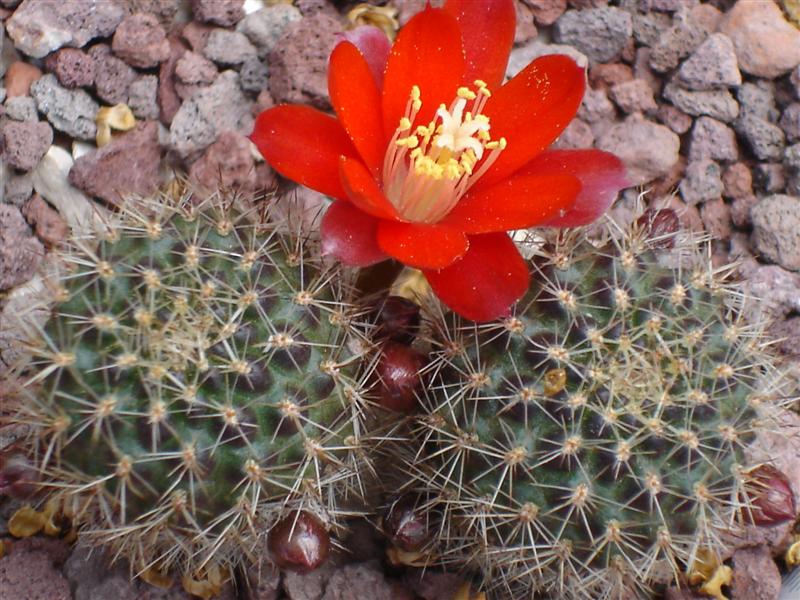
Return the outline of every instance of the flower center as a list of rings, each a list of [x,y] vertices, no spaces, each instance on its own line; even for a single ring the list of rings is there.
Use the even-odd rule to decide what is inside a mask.
[[[400,217],[410,222],[435,223],[442,219],[496,160],[499,154],[506,146],[506,139],[491,140],[489,118],[481,112],[491,94],[484,81],[475,80],[476,92],[467,87],[458,88],[455,98],[448,108],[443,103],[439,106],[432,121],[427,126],[420,125],[412,129],[414,121],[422,105],[419,87],[413,86],[405,112],[390,142],[384,159],[383,170],[384,193],[397,210]]]

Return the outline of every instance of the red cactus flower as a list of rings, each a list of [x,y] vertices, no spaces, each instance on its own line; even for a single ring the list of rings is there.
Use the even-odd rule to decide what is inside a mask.
[[[321,224],[323,250],[349,265],[366,266],[390,257],[422,270],[438,297],[457,312],[479,322],[502,316],[528,288],[529,270],[506,231],[537,226],[567,227],[590,223],[605,211],[625,182],[623,164],[613,155],[596,150],[546,150],[576,114],[585,90],[585,71],[570,58],[556,55],[539,57],[508,82],[502,84],[516,25],[513,0],[448,0],[442,9],[426,8],[404,25],[391,49],[385,35],[373,28],[358,28],[334,48],[329,61],[329,91],[336,118],[305,106],[279,105],[260,114],[251,137],[267,161],[282,175],[334,198]]]

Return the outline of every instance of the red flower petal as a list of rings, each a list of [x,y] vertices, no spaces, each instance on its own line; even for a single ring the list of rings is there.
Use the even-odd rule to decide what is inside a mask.
[[[253,133],[249,136],[269,164],[281,175],[325,194],[340,199],[347,198],[339,177],[339,156],[358,156],[357,152],[345,131],[336,119],[310,107],[295,105],[280,105],[263,112],[257,117]]]
[[[530,278],[528,268],[511,239],[503,232],[470,237],[470,249],[464,257],[449,267],[438,271],[425,271],[425,275],[437,296],[448,306],[457,313],[468,319],[481,322],[492,320],[507,315],[511,307],[527,291]]]
[[[389,255],[410,266],[428,269],[439,269],[450,265],[467,251],[469,242],[464,233],[454,228],[437,224],[424,224],[393,221],[380,221],[377,234],[379,246]]]
[[[349,199],[361,210],[375,217],[386,219],[398,219],[395,208],[384,195],[374,178],[360,161],[352,158],[342,157],[341,162],[341,178]]]
[[[423,105],[416,122],[427,124],[441,103],[449,105],[456,96],[457,87],[461,86],[465,63],[461,39],[461,33],[456,18],[440,9],[426,8],[411,19],[400,31],[388,59],[383,88],[383,107],[384,129],[388,135],[393,133],[405,111],[413,85],[419,85]]]
[[[512,174],[553,142],[576,114],[584,93],[585,85],[585,71],[570,58],[562,55],[548,55],[536,59],[511,80],[493,93],[484,110],[491,122],[491,134],[494,139],[505,137],[508,143],[494,164],[475,186],[482,189]]]
[[[322,240],[322,252],[326,255],[333,255],[346,265],[363,267],[379,262],[388,258],[377,244],[376,233],[379,220],[365,213],[346,201],[337,201],[330,206],[323,218],[320,229]]]
[[[382,88],[385,69],[391,47],[390,40],[384,32],[377,27],[369,25],[362,25],[343,33],[344,38],[356,46],[367,62],[379,89]]]
[[[610,207],[620,190],[630,185],[626,177],[625,166],[619,158],[610,153],[593,149],[580,149],[578,150],[550,150],[539,155],[517,172],[514,178],[526,175],[546,175],[567,174],[578,178],[582,187],[573,204],[567,208],[565,214],[546,221],[542,225],[553,227],[574,227],[588,224],[596,220]]]
[[[332,104],[341,124],[347,132],[364,161],[376,177],[381,169],[386,146],[381,113],[381,96],[369,66],[364,57],[354,45],[344,40],[336,46],[331,54],[328,76],[328,86]]]
[[[483,79],[492,90],[500,86],[504,78],[509,55],[514,39],[516,20],[515,8],[512,0],[448,0],[442,8],[453,15],[457,20],[462,33],[462,40],[467,62],[464,84],[471,86],[476,79]]]
[[[442,222],[470,234],[474,234],[506,231],[513,229],[532,227],[541,224],[573,204],[581,189],[581,184],[574,175],[555,175],[514,176],[485,190],[466,194]]]

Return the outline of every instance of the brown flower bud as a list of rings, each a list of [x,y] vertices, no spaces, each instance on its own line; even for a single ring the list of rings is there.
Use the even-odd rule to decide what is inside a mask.
[[[379,382],[380,404],[385,408],[399,412],[410,413],[415,409],[417,404],[415,392],[421,383],[420,372],[425,362],[425,356],[409,346],[395,342],[387,342],[383,348],[381,357],[376,368],[376,372]]]
[[[744,511],[745,518],[756,525],[767,526],[794,519],[797,515],[797,508],[791,487],[785,475],[773,466],[764,464],[749,472],[749,481],[747,485],[747,501]]]
[[[400,296],[387,296],[380,304],[378,310],[378,336],[393,341],[410,344],[419,330],[420,318],[420,307],[412,301]]]
[[[657,248],[668,249],[672,248],[674,244],[674,239],[672,235],[680,229],[680,223],[678,215],[673,209],[665,208],[661,209],[646,209],[637,221],[637,226],[644,231],[646,239],[649,241],[650,245]]]
[[[330,538],[322,523],[314,516],[306,512],[297,512],[291,514],[273,527],[269,534],[268,546],[274,563],[282,568],[286,568],[302,572],[309,572],[317,568],[325,562],[330,550]]]
[[[5,457],[0,457],[0,496],[5,495],[20,499],[24,499],[30,497],[36,491],[39,478],[36,470],[25,457],[18,455],[13,455]]]
[[[383,530],[393,545],[407,552],[413,552],[422,548],[428,539],[428,532],[426,519],[418,507],[419,499],[413,496],[407,495],[399,498],[393,503],[383,521]]]

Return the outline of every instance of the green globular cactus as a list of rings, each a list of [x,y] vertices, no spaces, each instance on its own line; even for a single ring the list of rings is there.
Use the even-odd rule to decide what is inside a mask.
[[[55,286],[57,303],[48,324],[38,328],[25,371],[26,412],[18,417],[34,429],[35,457],[45,489],[85,532],[131,560],[133,569],[174,567],[188,573],[197,567],[232,566],[263,553],[266,532],[279,519],[301,509],[329,527],[352,505],[349,495],[360,492],[360,473],[370,465],[363,451],[367,339],[357,310],[347,302],[348,283],[341,270],[324,264],[314,243],[279,227],[209,201],[199,207],[162,197],[131,204],[99,239],[76,240],[60,254],[66,268]]]
[[[719,551],[718,532],[748,518],[749,482],[743,450],[768,419],[767,400],[781,389],[774,363],[757,328],[746,325],[738,315],[739,294],[712,265],[701,244],[678,232],[657,234],[657,221],[640,220],[623,233],[592,241],[584,230],[574,230],[537,249],[531,262],[532,286],[507,319],[480,325],[440,313],[429,325],[434,349],[427,391],[415,430],[419,450],[408,458],[411,481],[406,488],[419,494],[434,531],[431,547],[446,562],[476,565],[499,598],[529,598],[546,591],[554,599],[644,598],[655,583],[677,578],[699,556]]]

